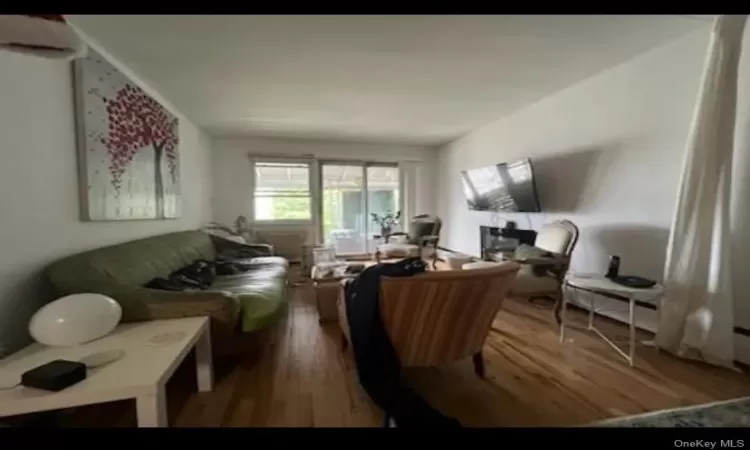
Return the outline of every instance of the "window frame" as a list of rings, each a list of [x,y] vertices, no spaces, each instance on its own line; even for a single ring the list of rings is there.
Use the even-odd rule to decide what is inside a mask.
[[[280,157],[263,156],[250,156],[252,187],[250,194],[250,210],[251,222],[258,225],[300,225],[309,226],[314,223],[316,216],[316,205],[314,188],[316,183],[315,182],[316,165],[314,160],[310,158]],[[256,165],[264,163],[288,164],[293,165],[306,165],[308,172],[308,193],[307,197],[310,203],[310,215],[309,219],[257,219],[255,207],[257,183],[256,170]],[[299,196],[299,198],[305,198],[305,196]]]

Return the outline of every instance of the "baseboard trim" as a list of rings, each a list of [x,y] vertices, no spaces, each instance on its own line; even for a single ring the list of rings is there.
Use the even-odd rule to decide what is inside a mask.
[[[750,374],[750,363],[743,362],[735,358],[734,363],[744,374]],[[627,326],[627,324],[619,320],[603,315],[597,315],[597,320],[604,320],[616,324]],[[735,333],[736,334],[747,337],[750,335],[750,330],[740,327],[734,327]],[[588,309],[568,302],[567,308],[571,308],[582,312],[588,314]],[[654,332],[636,325],[636,329],[642,332],[647,333],[651,336],[655,336]]]
[[[738,326],[734,326],[733,329],[735,335],[742,336],[746,338],[750,338],[750,329]],[[637,307],[645,308],[654,310],[657,309],[655,305],[649,304],[642,304],[642,302],[636,302]],[[734,362],[745,371],[746,369],[750,371],[750,364],[738,361]],[[438,246],[438,250],[449,253],[464,253],[450,249],[446,247]],[[588,313],[588,309],[569,302],[568,306]],[[622,323],[622,322],[616,319],[608,317],[604,315],[596,316],[604,318],[613,322]],[[636,325],[636,329],[653,334],[653,332]],[[473,257],[480,259],[475,256]]]

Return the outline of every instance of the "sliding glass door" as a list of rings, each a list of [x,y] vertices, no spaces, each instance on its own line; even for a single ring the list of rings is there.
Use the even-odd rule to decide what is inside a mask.
[[[322,185],[322,213],[323,236],[326,244],[333,245],[338,253],[363,253],[366,244],[365,237],[365,208],[362,201],[362,196],[365,191],[362,166],[338,164],[323,164],[321,177]]]
[[[321,167],[322,231],[325,243],[336,248],[337,254],[373,252],[378,241],[375,237],[381,232],[379,226],[373,222],[370,213],[384,214],[388,211],[396,212],[399,207],[399,175],[397,166],[371,163],[333,162],[322,162]]]
[[[372,220],[371,212],[382,216],[388,212],[396,213],[399,209],[399,171],[397,166],[373,165],[368,165],[366,169],[367,193],[367,205],[368,233],[367,252],[374,252],[379,240],[373,237],[381,234],[380,226]]]

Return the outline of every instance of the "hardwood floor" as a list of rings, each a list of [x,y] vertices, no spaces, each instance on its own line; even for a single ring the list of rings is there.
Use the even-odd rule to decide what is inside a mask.
[[[639,347],[636,366],[632,368],[594,335],[583,330],[586,315],[570,309],[568,317],[573,325],[564,344],[559,343],[550,303],[531,304],[524,300],[508,299],[497,317],[485,346],[486,380],[480,380],[474,373],[471,360],[438,369],[409,369],[407,378],[434,406],[457,418],[466,426],[559,426],[580,425],[599,419],[750,395],[750,379],[747,375],[681,360],[647,347]],[[339,348],[339,331],[336,323],[319,325],[315,308],[304,288],[297,288],[288,317],[258,340],[256,349],[236,362],[230,361],[218,365],[215,391],[208,393],[196,393],[193,360],[187,360],[168,385],[169,416],[172,426],[271,426],[294,427],[382,426],[382,415],[359,386],[350,353],[342,353]],[[131,426],[135,424],[134,406],[131,401],[81,408],[69,416],[66,425],[83,426]],[[600,329],[612,336],[625,337],[627,329],[622,325],[600,319]],[[640,339],[651,338],[644,333]]]

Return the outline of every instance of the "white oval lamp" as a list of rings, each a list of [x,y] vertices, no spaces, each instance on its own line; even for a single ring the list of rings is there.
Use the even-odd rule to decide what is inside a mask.
[[[121,306],[111,298],[100,294],[86,293],[69,295],[56,300],[40,308],[32,317],[29,324],[29,331],[33,339],[42,344],[50,346],[74,346],[100,338],[111,332],[118,324],[122,316]]]

